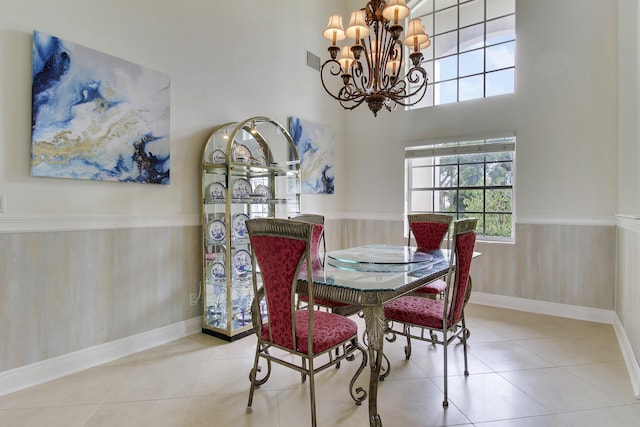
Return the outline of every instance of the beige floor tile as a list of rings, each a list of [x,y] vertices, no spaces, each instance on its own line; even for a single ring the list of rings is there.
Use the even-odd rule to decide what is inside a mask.
[[[456,376],[449,378],[449,394],[450,406],[454,405],[473,423],[496,420],[536,416],[549,414],[551,412],[535,399],[496,373],[488,374],[473,374],[468,377]],[[437,379],[433,379],[435,385],[442,390],[444,386]]]
[[[13,427],[33,427],[37,426],[56,427],[84,427],[86,422],[97,409],[99,405],[78,405],[76,406],[65,406],[22,409],[0,410],[0,426]]]
[[[563,366],[602,362],[621,361],[622,357],[620,350],[617,346],[608,345],[602,342],[593,343],[583,339],[582,337],[575,337],[553,337],[515,341],[516,344],[545,359],[557,366]]]
[[[443,396],[442,392],[434,383],[434,379],[418,379],[397,381],[392,379],[386,380],[379,388],[379,403],[378,408],[384,425],[430,426],[463,425],[471,422],[462,412],[459,408],[452,404],[447,408],[443,408],[442,404]]]
[[[430,345],[419,347],[414,346],[412,350],[411,361],[417,365],[426,376],[430,377],[439,377],[444,376],[444,351],[442,345]],[[464,375],[464,353],[462,344],[449,344],[447,357],[448,361],[448,376]],[[468,370],[470,374],[490,373],[494,371],[475,356],[472,352],[473,347],[470,343],[468,350]],[[395,362],[391,362],[393,367]]]
[[[102,403],[111,391],[115,387],[130,376],[131,370],[127,367],[113,367],[101,366],[90,369],[17,392],[0,397],[0,409],[9,409],[28,408],[69,405],[98,404]]]
[[[231,394],[220,393],[216,395],[200,396],[193,398],[184,420],[182,427],[220,426],[247,427],[253,426],[258,427],[276,427],[280,426],[278,417],[279,409],[277,391],[258,390],[254,397],[251,414],[247,412],[248,389],[247,392]]]
[[[624,362],[612,362],[582,365],[568,366],[565,369],[575,375],[602,391],[620,401],[627,404],[640,404],[640,400],[636,399],[634,393],[626,366]]]
[[[171,427],[180,426],[189,407],[190,398],[184,399],[160,400],[114,403],[109,403],[102,405],[85,425],[85,427],[138,427],[142,426],[165,427]]]
[[[218,393],[231,393],[229,394],[248,392],[250,387],[249,374],[253,364],[253,359],[243,358],[242,359],[214,360],[210,360],[205,363],[194,391],[194,395],[201,396]],[[275,390],[277,387],[277,373],[273,368],[269,381],[260,388],[267,390]]]
[[[531,369],[556,366],[554,364],[512,341],[501,341],[497,342],[484,342],[478,343],[474,342],[470,347],[470,353],[477,359],[494,371],[500,372],[524,369]]]
[[[195,334],[166,344],[161,346],[140,352],[127,357],[116,360],[105,365],[106,366],[150,365],[158,363],[164,364],[173,362],[187,364],[199,361],[203,361],[207,359],[217,343],[214,338],[204,334]]]
[[[361,405],[356,405],[346,389],[337,391],[332,387],[320,386],[316,385],[316,413],[318,425],[323,426],[358,427],[368,425],[368,413],[367,400]],[[307,385],[302,385],[297,388],[289,388],[278,392],[278,403],[280,410],[280,427],[290,427],[307,426],[311,424],[311,414],[309,394],[309,389]]]
[[[539,416],[493,421],[478,423],[474,425],[478,427],[571,427],[571,425],[566,418],[566,414],[553,414],[551,415]]]
[[[612,326],[470,304],[465,310],[471,334],[469,345],[469,378],[463,375],[463,349],[459,342],[449,345],[449,408],[443,408],[443,347],[412,340],[412,355],[409,361],[404,356],[405,339],[400,336],[396,342],[385,342],[385,352],[391,364],[391,374],[379,387],[379,412],[385,427],[406,426],[481,426],[485,427],[584,426],[637,426],[640,418],[640,401],[635,399],[627,371]],[[29,427],[44,425],[48,427],[125,427],[129,426],[182,427],[222,426],[297,427],[310,425],[309,380],[302,384],[299,372],[274,364],[269,381],[255,391],[252,413],[246,411],[256,338],[249,336],[230,343],[205,334],[196,334],[110,363],[15,393],[0,397],[0,426]],[[354,362],[343,362],[340,369],[330,368],[316,375],[318,426],[360,427],[368,425],[368,399],[359,407],[350,397],[349,384],[363,357],[359,354]],[[369,365],[356,381],[356,386],[369,390],[369,371]],[[365,321],[352,315],[359,326],[361,337]]]
[[[637,427],[640,423],[640,405],[627,406],[606,408],[564,414],[567,421],[566,426],[587,427],[616,426],[614,427]]]
[[[505,372],[500,374],[512,384],[542,404],[552,412],[564,412],[620,405],[621,401],[595,387],[563,368],[546,368],[542,369]]]
[[[124,402],[138,400],[167,399],[185,398],[192,396],[205,362],[201,362],[181,365],[173,361],[166,363],[157,362],[151,365],[143,365],[129,366],[130,370],[126,378],[114,387],[106,397],[105,402]]]

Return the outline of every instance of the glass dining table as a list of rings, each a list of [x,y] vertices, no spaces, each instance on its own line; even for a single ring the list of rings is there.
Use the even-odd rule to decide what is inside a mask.
[[[314,298],[324,298],[361,306],[366,328],[366,333],[371,374],[368,393],[369,418],[371,427],[382,427],[382,422],[378,409],[377,393],[382,363],[384,357],[383,346],[386,324],[383,307],[386,302],[410,292],[423,285],[447,274],[450,266],[451,251],[446,249],[424,252],[419,252],[414,246],[369,245],[328,252],[323,263],[314,263],[313,276]],[[301,273],[298,283],[298,292],[307,293],[308,281],[305,273]]]

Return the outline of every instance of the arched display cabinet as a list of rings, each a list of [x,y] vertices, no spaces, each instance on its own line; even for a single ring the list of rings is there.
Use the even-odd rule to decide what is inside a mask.
[[[207,140],[203,150],[201,163],[202,233],[203,332],[231,341],[244,336],[252,332],[250,306],[253,299],[250,247],[245,221],[250,218],[275,217],[285,218],[300,212],[300,163],[294,142],[286,129],[279,123],[268,117],[256,116],[240,122],[224,124],[215,128]]]

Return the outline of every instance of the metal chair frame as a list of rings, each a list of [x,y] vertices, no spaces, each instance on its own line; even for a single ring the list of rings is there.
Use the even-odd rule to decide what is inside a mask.
[[[466,292],[464,297],[460,320],[454,324],[448,324],[451,311],[459,289],[459,277],[460,265],[456,262],[457,256],[457,240],[462,235],[475,232],[477,219],[462,219],[454,222],[454,226],[450,264],[446,277],[447,287],[445,291],[443,321],[442,327],[438,329],[431,329],[424,326],[410,323],[389,321],[387,327],[387,331],[390,335],[386,340],[390,342],[395,341],[398,334],[407,337],[407,344],[405,348],[405,356],[408,360],[411,355],[411,349],[410,338],[428,342],[434,345],[443,344],[444,362],[444,395],[443,406],[448,407],[448,345],[457,338],[462,342],[464,354],[464,375],[468,376],[467,340],[469,336],[469,332],[466,326],[464,307],[469,299],[471,287],[471,278],[469,274]],[[401,331],[395,328],[396,324],[402,325]],[[434,331],[442,333],[441,340]],[[412,328],[417,328],[420,333],[414,333]],[[387,370],[385,377],[390,374]]]
[[[252,318],[258,340],[253,366],[249,375],[251,383],[247,412],[251,412],[252,404],[255,388],[267,382],[271,373],[271,363],[273,362],[300,372],[304,383],[309,378],[311,417],[311,423],[313,427],[317,426],[316,413],[315,374],[333,366],[337,366],[344,359],[350,361],[354,360],[356,351],[360,351],[362,355],[361,363],[349,384],[350,395],[358,406],[366,399],[367,393],[362,387],[354,388],[355,382],[367,364],[367,351],[358,341],[357,333],[339,344],[317,353],[313,352],[313,336],[314,310],[309,310],[307,352],[297,351],[296,322],[296,291],[299,273],[306,264],[306,277],[313,277],[311,263],[305,261],[311,257],[311,245],[312,227],[310,223],[284,219],[253,219],[246,222],[250,237],[255,236],[270,236],[305,241],[304,253],[299,257],[291,285],[291,305],[293,348],[284,347],[273,342],[273,330],[269,328],[269,339],[263,339],[262,334],[265,326],[268,322],[269,311],[268,302],[266,309],[266,322],[263,318],[262,299],[266,300],[266,290],[263,284],[259,285],[256,254],[252,246],[252,273],[254,297],[251,307]],[[286,360],[270,353],[271,348],[276,348],[298,357],[291,360]],[[313,280],[308,280],[309,308],[314,306]],[[258,379],[258,373],[262,372],[262,367],[258,364],[261,358],[265,360],[267,369],[262,377]],[[315,361],[321,356],[326,356],[327,360],[316,366]]]

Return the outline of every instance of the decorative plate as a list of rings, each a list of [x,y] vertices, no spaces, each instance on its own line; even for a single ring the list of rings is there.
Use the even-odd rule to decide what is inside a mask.
[[[267,164],[266,160],[264,156],[257,156],[255,157],[251,157],[250,162],[252,165],[261,166],[267,166]]]
[[[226,160],[226,155],[224,151],[220,149],[216,149],[211,152],[210,158],[210,162],[213,163],[224,163]]]
[[[245,275],[251,271],[251,254],[247,250],[241,249],[233,255],[233,267],[238,275]]]
[[[261,198],[268,199],[270,194],[269,189],[266,185],[262,184],[257,184],[255,187],[252,195],[257,196]]]
[[[210,201],[224,201],[225,197],[225,187],[223,183],[217,182],[213,182],[208,186],[208,190],[207,195]]]
[[[243,213],[234,215],[232,222],[232,229],[233,233],[236,238],[241,239],[246,238],[248,235],[247,227],[246,226],[245,221],[249,219],[249,216]]]
[[[244,145],[240,144],[234,144],[232,151],[233,159],[236,163],[240,163],[249,164],[251,160],[251,153],[248,147]]]
[[[211,267],[210,272],[211,272],[211,276],[216,279],[222,279],[226,277],[225,267],[224,264],[223,264],[219,262],[215,262]]]
[[[210,238],[215,241],[220,241],[224,240],[225,236],[225,224],[223,220],[219,219],[215,219],[209,223],[208,230]]]
[[[250,194],[252,190],[249,181],[243,178],[239,178],[234,182],[232,192],[234,199],[240,199],[247,198]]]

